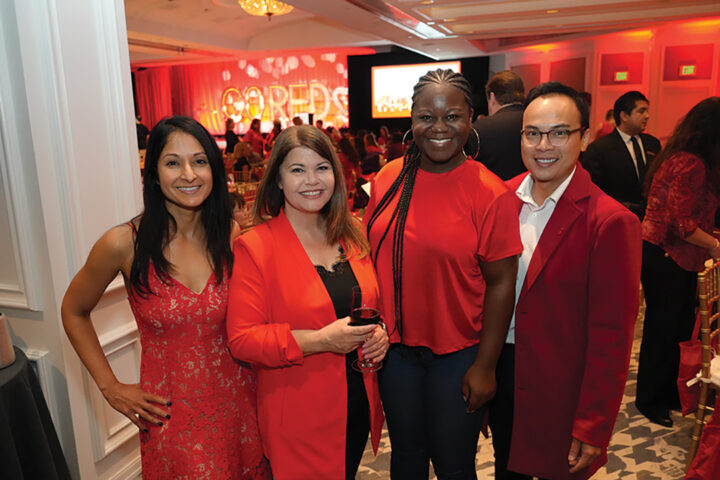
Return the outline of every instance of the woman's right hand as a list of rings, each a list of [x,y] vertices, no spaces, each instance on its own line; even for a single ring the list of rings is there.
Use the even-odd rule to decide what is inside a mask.
[[[108,403],[116,410],[124,415],[134,423],[139,429],[143,431],[147,430],[146,426],[142,423],[141,418],[146,421],[158,425],[162,425],[162,421],[171,417],[167,412],[156,405],[171,406],[169,401],[161,397],[144,391],[139,384],[125,384],[117,382],[107,387],[100,389]]]
[[[335,353],[346,354],[354,350],[366,340],[371,337],[376,325],[350,326],[348,322],[352,319],[348,316],[337,320],[319,330],[323,342],[327,348],[325,350]]]

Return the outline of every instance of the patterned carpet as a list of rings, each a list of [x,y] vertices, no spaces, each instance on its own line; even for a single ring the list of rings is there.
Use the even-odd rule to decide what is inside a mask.
[[[683,419],[678,412],[672,412],[673,428],[665,428],[651,423],[635,409],[634,400],[638,358],[642,328],[642,311],[637,323],[629,376],[626,386],[622,404],[608,452],[609,456],[608,463],[592,477],[597,480],[633,479],[642,480],[674,480],[683,478],[685,457],[690,443],[690,433],[693,422],[692,416]],[[389,480],[390,441],[384,430],[377,458],[373,456],[371,448],[367,448],[357,476],[357,480]],[[476,462],[479,479],[494,478],[493,457],[493,448],[490,440],[481,437],[478,447]]]

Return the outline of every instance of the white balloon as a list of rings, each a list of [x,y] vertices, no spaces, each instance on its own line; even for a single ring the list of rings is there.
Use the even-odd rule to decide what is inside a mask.
[[[301,59],[304,65],[309,68],[314,68],[316,64],[314,58],[310,55],[303,55],[302,54]]]

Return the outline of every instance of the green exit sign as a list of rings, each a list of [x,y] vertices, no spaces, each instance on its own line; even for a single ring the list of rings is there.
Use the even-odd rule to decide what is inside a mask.
[[[623,82],[628,80],[628,76],[629,72],[627,71],[618,71],[616,72],[615,73],[615,81],[618,82]]]
[[[683,76],[692,76],[696,74],[696,65],[681,65],[680,70],[680,75]]]

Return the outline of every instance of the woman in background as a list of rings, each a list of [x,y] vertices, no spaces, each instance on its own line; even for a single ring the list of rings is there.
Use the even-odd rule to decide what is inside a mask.
[[[270,479],[267,462],[263,457],[257,424],[254,373],[234,361],[228,352],[225,324],[228,279],[234,269],[230,245],[233,226],[221,154],[212,136],[195,120],[185,117],[171,117],[160,121],[150,133],[143,185],[144,210],[141,215],[106,232],[93,247],[85,264],[70,283],[62,305],[62,320],[70,341],[108,403],[140,428],[142,476],[148,479],[182,478],[205,479]],[[125,384],[118,381],[109,365],[92,324],[90,314],[117,273],[122,274],[139,331],[142,350],[140,384]]]
[[[380,155],[384,155],[384,151],[382,147],[378,145],[375,134],[369,131],[364,137],[365,149],[366,155],[370,153],[376,153]]]
[[[354,479],[371,429],[373,447],[377,449],[383,419],[375,372],[361,374],[350,367],[359,347],[365,357],[376,362],[383,360],[388,344],[387,332],[378,325],[350,326],[351,292],[357,284],[374,302],[377,296],[377,283],[361,226],[350,213],[340,164],[331,142],[323,132],[313,126],[295,126],[284,130],[278,137],[269,160],[268,170],[259,187],[254,209],[257,226],[237,239],[234,246],[235,267],[244,273],[231,278],[227,326],[230,350],[237,359],[254,364],[258,377],[259,422],[264,446],[275,479]]]
[[[231,204],[231,210],[234,221],[237,223],[241,233],[243,233],[251,228],[254,224],[252,210],[250,206],[242,195],[236,192],[229,192],[229,196]]]
[[[595,140],[611,133],[614,131],[616,127],[614,117],[613,109],[609,109],[606,113],[604,121],[600,124],[596,132]]]
[[[252,154],[249,144],[243,141],[239,141],[236,145],[232,153],[228,158],[228,163],[230,166],[230,171],[234,173],[243,171],[243,167],[247,167],[245,171],[249,173],[251,166],[249,160],[251,158]],[[249,181],[249,179],[242,179],[242,181]]]
[[[363,175],[368,175],[377,172],[385,163],[385,153],[383,148],[378,145],[374,133],[370,132],[364,135],[364,141],[365,153],[361,161],[361,170]]]
[[[282,122],[278,119],[273,119],[273,127],[271,131],[266,137],[264,146],[265,152],[265,157],[269,156],[275,141],[278,136],[282,130]]]
[[[255,154],[257,162],[264,158],[264,148],[265,140],[260,130],[261,124],[260,119],[254,118],[251,122],[249,128],[244,137],[243,140],[250,145],[251,150]]]
[[[697,273],[703,269],[705,260],[720,257],[720,241],[712,235],[715,217],[720,199],[720,97],[710,97],[695,105],[679,123],[665,146],[651,165],[647,175],[646,186],[650,185],[646,215],[642,224],[643,245],[642,282],[645,294],[646,308],[638,370],[636,406],[650,421],[668,427],[673,424],[668,411],[680,407],[676,381],[679,367],[679,342],[689,340],[693,327]]]
[[[379,130],[379,134],[377,137],[377,144],[385,149],[389,143],[391,138],[390,132],[387,126],[382,125]]]
[[[411,115],[413,137],[403,160],[391,162],[377,174],[365,216],[372,255],[380,284],[382,311],[393,343],[380,375],[380,387],[391,443],[391,478],[412,480],[427,479],[431,459],[438,480],[476,479],[475,456],[485,405],[495,393],[495,367],[508,330],[513,309],[517,256],[522,250],[514,194],[483,165],[470,159],[464,150],[470,136],[472,117],[471,88],[464,76],[451,70],[434,70],[421,77],[413,92]]]

